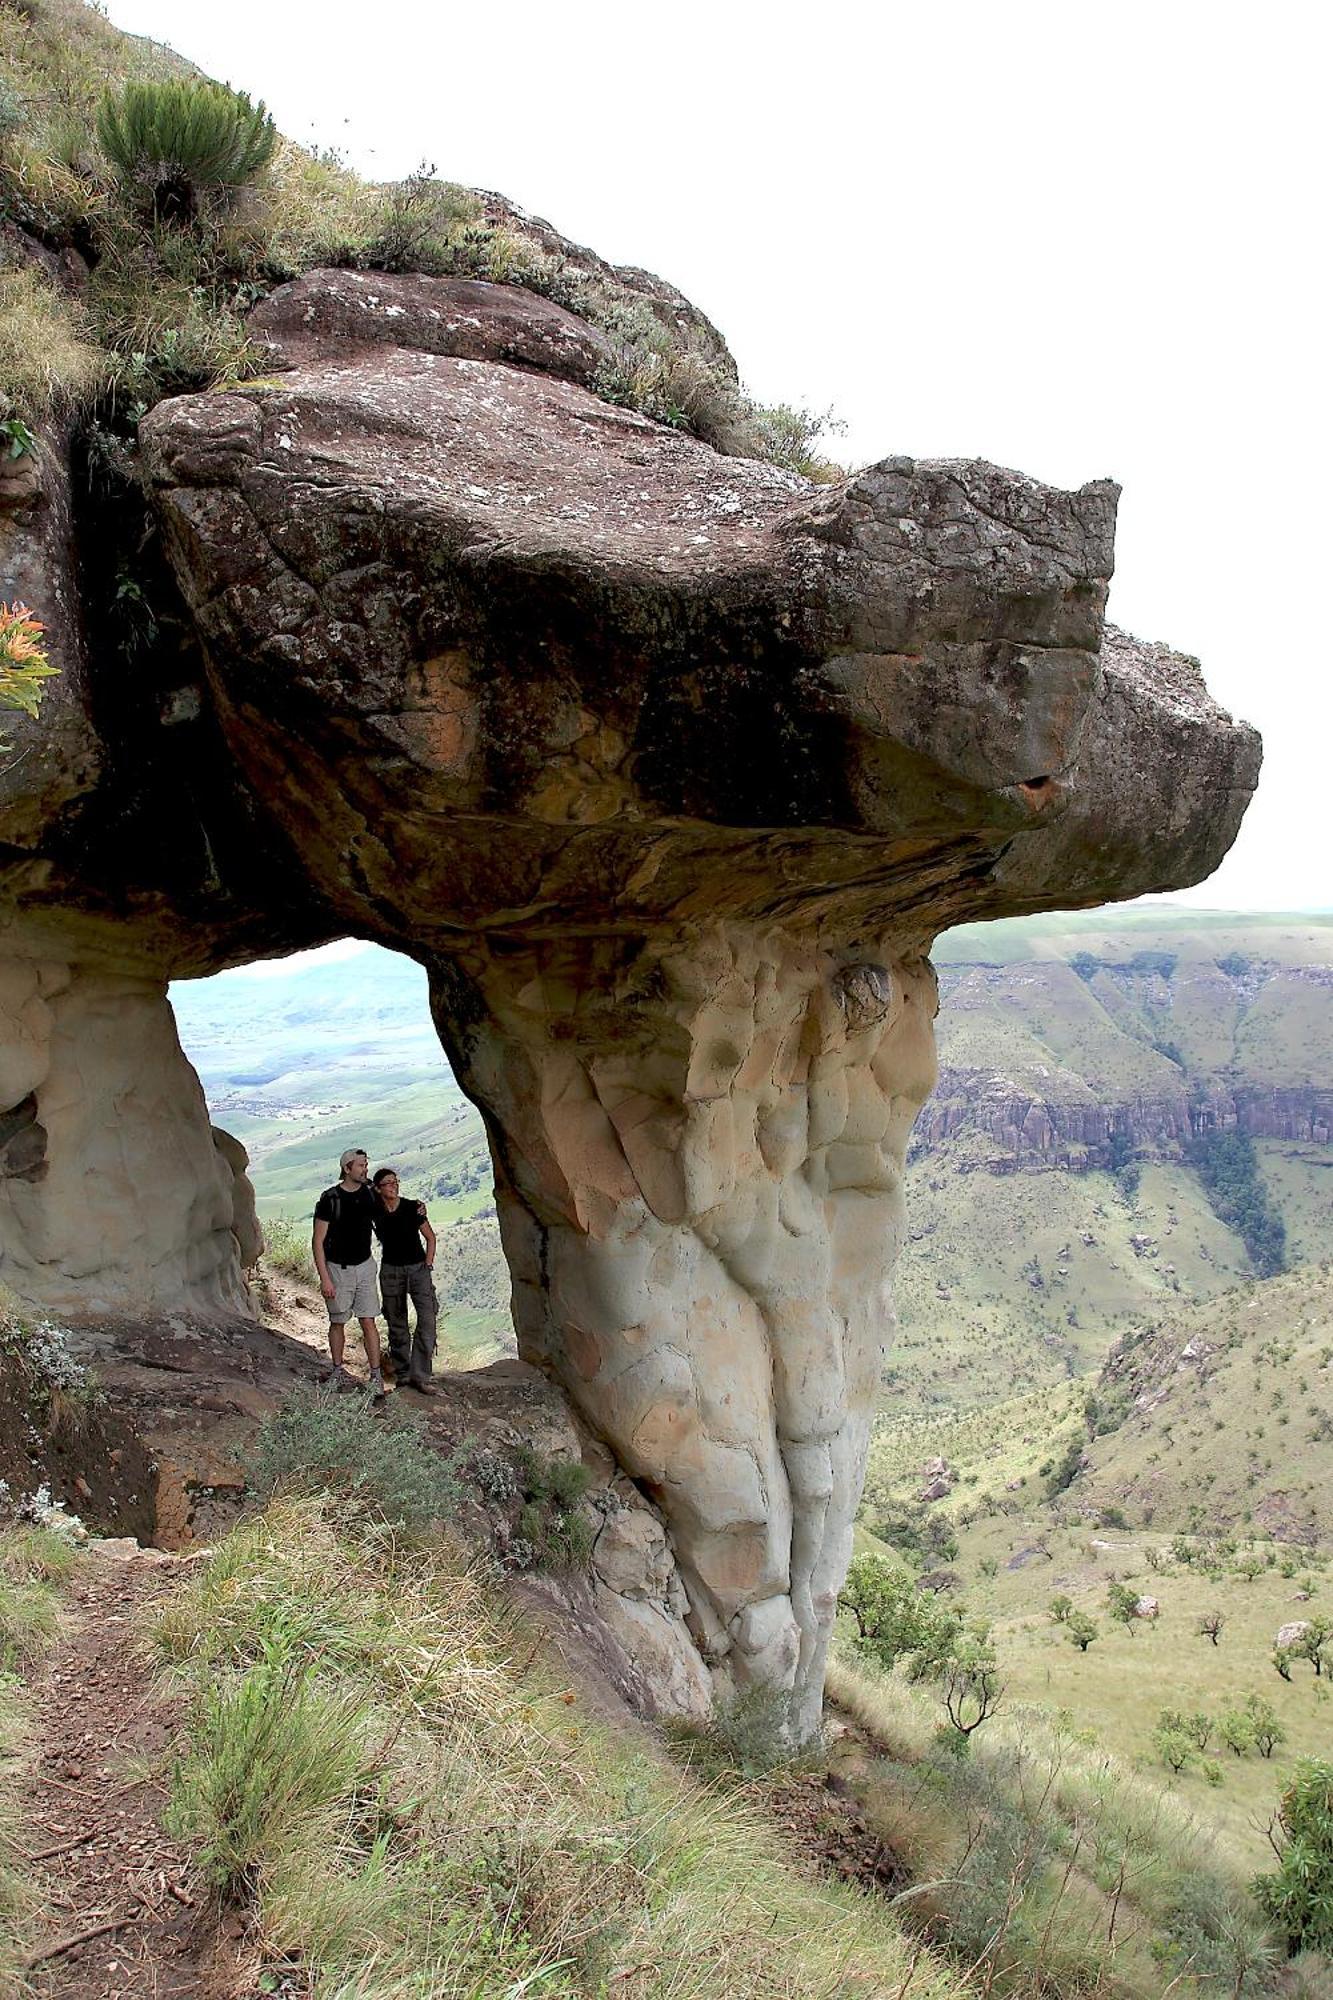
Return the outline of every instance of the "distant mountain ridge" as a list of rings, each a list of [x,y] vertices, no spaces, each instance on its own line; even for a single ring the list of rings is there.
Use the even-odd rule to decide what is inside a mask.
[[[919,1159],[964,1134],[978,1135],[990,1145],[966,1162],[970,1171],[1115,1171],[1133,1157],[1176,1157],[1191,1139],[1216,1130],[1325,1147],[1333,1143],[1333,916],[1250,922],[1239,917],[1150,908],[1114,914],[978,926],[940,940],[940,1084],[917,1122],[912,1156]]]

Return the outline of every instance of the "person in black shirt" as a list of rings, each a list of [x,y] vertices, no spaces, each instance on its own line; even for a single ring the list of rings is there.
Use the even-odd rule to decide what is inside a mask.
[[[370,1386],[375,1402],[382,1405],[385,1395],[377,1318],[381,1306],[371,1245],[376,1199],[367,1183],[368,1161],[364,1149],[348,1149],[340,1156],[341,1180],[319,1196],[314,1215],[312,1253],[329,1314],[332,1368],[327,1379],[336,1390],[357,1387],[344,1365],[346,1319],[355,1314],[359,1319],[370,1369]]]
[[[374,1173],[375,1207],[374,1228],[382,1249],[380,1281],[395,1379],[429,1396],[436,1393],[430,1379],[436,1340],[437,1302],[433,1280],[436,1239],[423,1202],[402,1199],[395,1170],[385,1167]],[[415,1307],[415,1331],[409,1335],[408,1298]]]

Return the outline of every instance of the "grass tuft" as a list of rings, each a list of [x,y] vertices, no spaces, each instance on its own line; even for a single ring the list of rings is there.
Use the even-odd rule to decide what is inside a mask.
[[[365,1526],[384,1525],[417,1535],[428,1533],[454,1517],[461,1499],[460,1472],[470,1454],[466,1446],[446,1457],[423,1441],[416,1427],[390,1409],[371,1418],[362,1399],[321,1390],[294,1395],[279,1413],[267,1419],[258,1432],[247,1463],[249,1482],[263,1498],[278,1494],[332,1495],[354,1506]]]
[[[58,294],[52,285],[31,267],[0,269],[0,396],[8,405],[8,412],[33,425],[89,399],[106,383],[111,371],[107,355],[88,337],[85,318],[73,301]]]

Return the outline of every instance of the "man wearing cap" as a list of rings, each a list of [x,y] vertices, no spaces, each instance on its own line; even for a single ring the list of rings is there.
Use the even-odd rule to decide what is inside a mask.
[[[340,1156],[341,1180],[320,1195],[314,1213],[312,1255],[329,1312],[332,1368],[327,1379],[336,1390],[356,1388],[355,1382],[344,1366],[346,1321],[354,1315],[359,1319],[370,1369],[370,1385],[374,1401],[381,1405],[385,1399],[377,1318],[380,1308],[379,1286],[370,1246],[376,1203],[368,1182],[368,1157],[363,1149],[348,1149]]]

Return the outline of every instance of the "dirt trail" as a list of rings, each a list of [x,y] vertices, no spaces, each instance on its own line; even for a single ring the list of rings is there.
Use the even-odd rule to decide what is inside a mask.
[[[159,1819],[166,1800],[165,1767],[177,1717],[152,1686],[138,1634],[145,1608],[176,1580],[176,1560],[125,1541],[93,1543],[67,1600],[64,1631],[33,1691],[36,1733],[23,1839],[44,1906],[44,1919],[32,1944],[31,1991],[43,2000],[207,2000],[212,1993],[213,1935],[201,1918],[200,1899],[187,1879],[184,1851],[164,1836]]]

